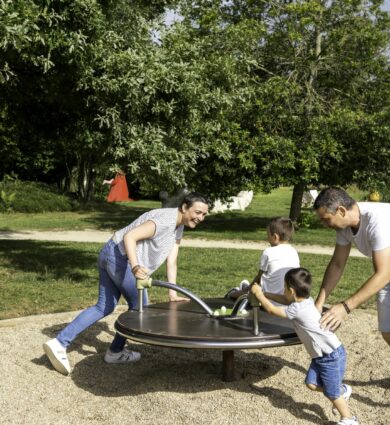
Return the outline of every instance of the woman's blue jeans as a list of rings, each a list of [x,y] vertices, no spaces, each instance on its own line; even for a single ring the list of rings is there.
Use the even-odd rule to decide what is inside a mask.
[[[103,248],[100,253],[98,258],[99,278],[99,292],[97,304],[82,312],[55,337],[64,347],[68,347],[71,342],[83,331],[99,320],[113,312],[122,294],[127,302],[130,310],[136,308],[138,300],[138,292],[136,288],[136,279],[133,274],[126,255],[122,255],[114,241],[110,240]],[[119,352],[125,347],[126,338],[116,334],[110,348],[112,352]],[[144,289],[144,305],[147,305],[147,293]]]

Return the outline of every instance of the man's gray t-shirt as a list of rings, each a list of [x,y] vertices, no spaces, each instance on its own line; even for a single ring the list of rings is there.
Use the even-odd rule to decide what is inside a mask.
[[[329,354],[339,347],[341,343],[337,336],[333,332],[320,328],[320,320],[321,316],[314,303],[312,297],[299,302],[294,302],[285,308],[286,315],[292,322],[295,330],[299,338],[312,358],[322,357],[325,354]]]
[[[126,255],[123,239],[125,234],[132,229],[148,221],[154,222],[156,226],[156,231],[152,238],[142,240],[137,243],[136,251],[138,264],[147,267],[151,273],[155,271],[166,260],[176,241],[182,238],[184,225],[177,226],[178,208],[163,208],[149,211],[143,214],[129,225],[114,233],[113,240],[117,244],[122,255]]]

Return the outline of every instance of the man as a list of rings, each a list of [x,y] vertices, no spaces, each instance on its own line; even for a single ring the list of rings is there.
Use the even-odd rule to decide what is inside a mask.
[[[377,293],[378,328],[386,342],[390,345],[390,204],[384,203],[356,202],[343,189],[332,187],[322,190],[314,202],[314,208],[318,217],[325,226],[336,230],[336,244],[333,255],[326,269],[321,288],[316,301],[316,307],[321,311],[326,300],[337,284],[341,277],[350,252],[352,242],[354,242],[359,251],[368,257],[372,257],[374,272],[361,286],[358,290],[347,299],[333,306],[322,316],[321,321],[322,326],[333,330],[337,328],[350,312]]]

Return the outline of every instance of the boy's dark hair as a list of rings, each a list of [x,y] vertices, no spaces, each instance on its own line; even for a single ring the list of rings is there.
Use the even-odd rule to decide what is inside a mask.
[[[185,204],[189,209],[195,202],[200,202],[210,206],[210,202],[208,198],[197,192],[193,192],[186,194],[179,206],[180,210]]]
[[[339,206],[343,206],[348,210],[352,209],[352,206],[357,202],[352,198],[350,197],[346,191],[340,188],[336,187],[328,187],[320,192],[316,198],[313,206],[314,210],[316,210],[322,207],[326,209],[330,213],[335,214]]]
[[[292,220],[288,218],[282,217],[274,217],[269,223],[267,227],[271,235],[276,234],[278,235],[281,241],[288,241],[291,239],[294,232],[294,226]]]
[[[301,298],[309,298],[310,294],[312,282],[312,278],[310,272],[304,268],[300,267],[291,269],[286,273],[285,277],[285,281],[288,288],[293,288],[297,296]]]

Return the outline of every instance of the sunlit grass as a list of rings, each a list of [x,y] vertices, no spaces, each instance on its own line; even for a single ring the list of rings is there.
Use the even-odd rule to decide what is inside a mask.
[[[16,231],[31,230],[77,230],[92,229],[108,231],[113,231],[126,226],[141,214],[153,208],[160,208],[160,202],[147,200],[116,204],[100,204],[90,205],[87,210],[74,212],[56,212],[37,214],[23,214],[19,213],[7,214],[0,214],[0,230],[12,230]],[[225,239],[259,241],[266,240],[266,227],[271,217],[280,216],[288,216],[292,192],[291,188],[280,188],[269,194],[257,194],[248,208],[244,211],[233,211],[220,214],[210,214],[203,223],[198,226],[194,231],[188,230],[184,233],[184,238],[201,238],[218,240]],[[323,228],[319,223],[314,221],[313,225],[309,228],[302,228],[295,234],[294,243],[333,245],[335,236],[333,232]]]
[[[94,304],[97,300],[98,286],[97,258],[101,244],[30,241],[0,241],[0,319],[47,313],[78,310]],[[236,285],[244,278],[251,279],[256,273],[260,252],[248,250],[180,248],[179,260],[178,283],[203,298],[223,296],[228,289]],[[371,261],[363,258],[350,258],[342,280],[328,301],[332,302],[343,299],[355,291],[372,272]],[[301,254],[301,264],[313,272],[314,283],[313,296],[317,293],[329,256],[305,254]],[[151,302],[167,301],[167,296],[165,290],[153,287],[149,292]],[[157,279],[166,280],[165,267],[162,267],[152,276]],[[373,300],[369,301],[368,306],[373,306]]]

